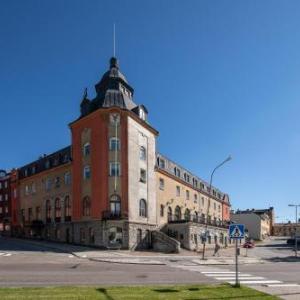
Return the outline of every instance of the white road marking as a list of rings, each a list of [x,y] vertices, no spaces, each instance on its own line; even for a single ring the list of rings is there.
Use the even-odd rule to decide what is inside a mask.
[[[220,272],[215,271],[211,272],[206,271],[204,272],[200,272],[203,274],[235,274],[235,272],[227,271],[218,271]],[[239,271],[238,273],[240,273]]]
[[[3,255],[3,256],[7,257],[13,255],[11,253],[7,253]]]
[[[250,281],[252,280],[240,280],[238,281],[242,284],[247,284],[245,285],[250,284],[273,284],[282,283],[281,281],[273,280],[258,281],[256,280]],[[235,281],[228,281],[228,283],[233,284],[235,284]]]
[[[262,277],[252,277],[248,276],[250,277],[245,277],[241,278],[241,281],[252,280],[262,280],[266,278]],[[235,277],[218,277],[214,279],[221,280],[235,280]]]
[[[71,258],[75,257],[72,255],[67,256],[70,258]]]
[[[204,274],[205,276],[212,277],[216,277],[216,276],[220,277],[224,277],[231,276],[231,274],[225,274],[221,273],[223,274]],[[239,274],[239,277],[243,277],[252,276],[254,275],[246,274]]]
[[[296,287],[300,286],[299,284],[293,284],[285,283],[287,284],[283,283],[281,284],[267,284],[264,286],[271,287]]]
[[[83,255],[80,257],[85,258],[87,257],[87,255]]]
[[[5,253],[0,252],[0,256],[4,255]]]

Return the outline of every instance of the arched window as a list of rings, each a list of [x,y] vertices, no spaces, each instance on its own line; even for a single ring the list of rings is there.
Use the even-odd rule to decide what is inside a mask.
[[[190,211],[191,210],[187,209],[185,211],[184,217],[186,221],[190,221]]]
[[[116,151],[120,150],[120,142],[119,138],[115,137],[111,137],[109,141],[109,149],[112,151]]]
[[[140,148],[140,159],[142,160],[146,160],[146,148],[142,146]]]
[[[83,198],[83,216],[90,216],[91,204],[90,197],[87,196]]]
[[[146,201],[145,199],[141,199],[139,205],[139,215],[142,217],[147,217],[147,206]]]
[[[56,221],[60,221],[61,220],[57,220],[61,218],[61,202],[59,198],[56,198],[55,201],[55,217]]]
[[[172,219],[172,208],[170,207],[168,207],[168,221],[171,221]]]
[[[47,200],[46,203],[46,216],[47,222],[51,221],[51,205],[50,200]]]
[[[65,221],[70,221],[71,215],[71,206],[70,197],[68,196],[66,196],[64,201],[65,203],[65,207],[64,205],[65,211],[64,211],[65,213]]]
[[[110,206],[111,214],[114,216],[120,216],[121,212],[121,201],[120,197],[116,194],[115,194],[110,197]]]
[[[181,220],[181,210],[179,206],[176,206],[175,211],[175,220]]]

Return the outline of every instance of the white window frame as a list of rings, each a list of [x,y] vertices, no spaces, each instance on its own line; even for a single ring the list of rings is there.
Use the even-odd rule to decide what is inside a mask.
[[[89,180],[91,177],[91,169],[89,165],[85,165],[83,169],[83,176],[84,180]]]

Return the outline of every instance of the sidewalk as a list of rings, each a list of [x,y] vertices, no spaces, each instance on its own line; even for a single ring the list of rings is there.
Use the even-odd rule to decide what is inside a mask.
[[[102,250],[89,247],[72,245],[47,241],[27,240],[22,240],[22,241],[38,246],[48,248],[56,252],[68,253],[80,259],[87,259],[91,261],[95,261],[111,263],[126,264],[136,264],[159,265],[165,265],[174,262],[203,265],[230,265],[235,263],[234,250],[233,248],[223,249],[220,252],[221,257],[212,257],[213,250],[206,250],[205,260],[202,260],[202,254],[183,249],[179,254],[168,254],[150,251],[111,250]],[[249,256],[245,257],[246,252],[241,249],[241,254],[239,257],[239,264],[251,264],[264,263],[261,259]]]

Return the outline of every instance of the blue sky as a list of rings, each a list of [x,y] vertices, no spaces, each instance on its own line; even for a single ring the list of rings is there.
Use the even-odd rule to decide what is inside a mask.
[[[215,174],[214,184],[229,194],[234,208],[263,208],[274,205],[279,221],[294,220],[294,211],[287,207],[288,203],[299,203],[300,163],[300,1],[196,1],[91,1],[60,0],[42,1],[0,1],[0,118],[1,122],[0,167],[6,169],[17,167],[36,159],[40,154],[52,152],[70,143],[70,134],[67,124],[78,117],[83,88],[87,87],[91,98],[94,94],[94,86],[108,67],[108,61],[112,53],[112,24],[116,22],[117,40],[117,56],[120,61],[120,67],[135,90],[135,102],[147,105],[151,124],[161,133],[157,143],[159,151],[207,180],[213,167],[231,153],[233,159]]]

